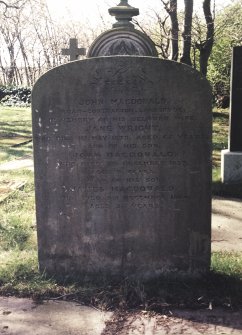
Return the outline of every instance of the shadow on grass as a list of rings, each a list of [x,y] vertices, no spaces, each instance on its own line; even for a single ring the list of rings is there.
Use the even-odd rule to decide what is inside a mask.
[[[127,280],[107,282],[103,282],[96,277],[96,282],[81,281],[77,279],[59,280],[49,279],[44,274],[40,275],[28,275],[19,273],[17,279],[20,284],[21,290],[18,289],[18,285],[0,287],[1,294],[6,295],[14,295],[38,298],[39,300],[52,299],[57,299],[74,300],[86,305],[91,305],[97,308],[108,310],[124,309],[128,310],[133,309],[154,311],[160,313],[165,313],[167,309],[174,308],[190,308],[194,309],[207,308],[212,305],[214,307],[222,307],[228,309],[242,308],[242,280],[237,276],[232,276],[221,274],[212,271],[197,278],[184,276],[183,278],[176,275],[164,275],[152,280],[144,281],[137,281]],[[35,284],[30,290],[28,281],[35,280]]]
[[[31,124],[31,123],[29,120],[28,122],[20,121],[19,122],[13,121],[11,124],[6,122],[0,122],[1,132],[1,137],[7,137],[10,135],[11,138],[15,133],[15,136],[24,136],[22,135],[30,136],[32,135]],[[18,123],[17,125],[15,124]]]
[[[105,331],[110,331],[110,334],[120,334],[113,331],[117,325],[123,329],[132,326],[139,315],[144,315],[141,311],[151,312],[151,317],[155,317],[159,325],[162,325],[161,330],[166,327],[171,330],[171,334],[183,333],[182,330],[186,330],[207,334],[217,334],[217,330],[211,333],[211,328],[219,326],[226,327],[228,332],[226,334],[234,333],[235,329],[242,330],[242,281],[238,278],[211,272],[199,279],[180,279],[173,277],[163,277],[143,284],[129,283],[115,286],[110,290],[103,289],[96,293],[94,298],[91,302],[107,310],[114,310],[113,322],[107,324]],[[131,313],[136,313],[137,317],[129,318],[126,311],[131,311]],[[162,316],[166,315],[167,319],[163,318],[159,319],[159,315]],[[76,297],[82,302],[82,296]],[[172,328],[176,328],[176,332],[172,332]],[[207,333],[208,326],[210,331]],[[169,320],[172,315],[173,319]],[[153,334],[157,334],[155,330]]]
[[[208,308],[211,304],[215,307],[236,308],[242,307],[242,281],[237,277],[233,277],[211,272],[200,278],[181,278],[174,276],[163,276],[156,279],[144,282],[130,281],[126,280],[122,282],[118,282],[107,285],[96,286],[92,293],[91,287],[84,295],[82,290],[76,292],[75,296],[77,300],[83,301],[87,304],[93,304],[100,308],[104,308],[110,310],[122,308],[129,309],[136,309],[149,310],[163,313],[170,308],[190,308],[194,309],[201,308]]]
[[[223,118],[227,120],[229,119],[229,113],[227,112],[213,112],[213,118]]]
[[[27,141],[26,143],[13,147],[9,147],[1,148],[1,155],[3,163],[8,162],[6,161],[12,160],[24,158],[26,158],[26,156],[31,157],[32,157],[32,141]]]
[[[227,140],[223,142],[213,142],[213,150],[215,150],[219,151],[223,150],[228,147],[228,140]],[[219,160],[220,158],[220,152],[219,154]]]

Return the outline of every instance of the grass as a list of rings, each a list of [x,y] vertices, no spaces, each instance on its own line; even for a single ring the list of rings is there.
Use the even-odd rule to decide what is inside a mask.
[[[5,107],[0,105],[0,161],[1,163],[7,161],[15,159],[20,158],[27,155],[32,155],[32,142],[26,143],[25,145],[17,146],[22,142],[27,142],[31,140],[32,136],[31,113],[30,108],[14,107]]]
[[[27,248],[31,248],[36,246],[36,243],[30,243],[30,237],[32,238],[31,230],[35,229],[34,202],[34,193],[33,176],[30,171],[25,171],[20,171],[13,173],[4,173],[3,171],[1,178],[11,178],[15,179],[18,178],[27,182],[22,190],[17,190],[3,202],[0,207],[0,244],[2,250],[6,250],[13,249],[17,247],[19,250],[23,250]]]
[[[20,251],[16,248],[15,249],[2,252],[0,260],[0,294],[6,294],[31,297],[35,298],[40,296],[45,297],[51,297],[64,294],[69,293],[72,286],[70,285],[66,287],[56,284],[52,279],[46,279],[44,274],[40,274],[38,270],[38,264],[37,257],[36,248]]]
[[[104,286],[94,286],[86,284],[83,286],[79,283],[65,283],[57,282],[52,278],[46,278],[45,274],[38,272],[35,212],[34,203],[34,195],[33,172],[24,170],[16,170],[14,171],[1,172],[0,181],[7,180],[18,180],[25,181],[24,187],[14,192],[0,204],[0,294],[14,294],[20,296],[30,296],[37,300],[45,298],[70,298],[105,309],[126,308],[139,308],[158,311],[163,311],[170,306],[207,308],[210,303],[224,307],[242,305],[242,253],[236,253],[216,252],[212,254],[211,272],[198,280],[176,278],[175,275],[169,278],[163,277],[145,283],[125,281]],[[0,107],[0,114],[1,129],[0,146],[3,150],[0,156],[0,162],[32,154],[31,143],[20,147],[10,147],[5,145],[2,140],[13,134],[24,137],[31,137],[31,129],[30,110],[23,108],[12,108]],[[228,111],[215,110],[213,116],[214,125],[213,130],[213,188],[222,194],[231,192],[231,195],[241,195],[241,185],[232,185],[230,189],[223,186],[220,181],[220,150],[227,148],[228,126]]]
[[[229,148],[228,147],[228,138],[229,116],[229,112],[228,110],[224,110],[214,109],[213,112],[213,171],[215,180],[218,180],[220,177],[220,164],[221,150]]]
[[[229,110],[214,109],[213,114],[213,154],[212,158],[213,168],[212,181],[213,179],[212,187],[212,191],[213,195],[224,197],[242,198],[242,183],[232,184],[234,185],[228,184],[229,185],[221,183],[221,170],[220,166],[221,156],[221,150],[228,148],[228,139],[229,117]]]
[[[212,255],[212,271],[232,277],[235,277],[242,280],[242,253],[230,252],[214,252]]]

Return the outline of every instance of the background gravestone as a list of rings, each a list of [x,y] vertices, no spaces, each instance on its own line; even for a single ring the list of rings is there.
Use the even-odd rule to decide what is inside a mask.
[[[80,55],[85,56],[86,54],[86,49],[84,48],[78,48],[78,40],[75,38],[71,38],[69,42],[69,49],[62,49],[62,55],[66,55],[70,56],[70,61],[78,60],[79,56]]]
[[[153,277],[170,270],[193,272],[208,270],[210,265],[211,205],[210,193],[211,175],[211,92],[207,81],[196,71],[185,65],[152,57],[128,56],[93,57],[118,50],[121,55],[134,52],[142,55],[152,49],[151,41],[144,40],[142,50],[142,35],[138,34],[138,40],[122,36],[124,27],[115,28],[116,40],[107,31],[108,49],[104,48],[103,37],[97,39],[89,51],[89,59],[69,63],[53,69],[40,78],[34,87],[32,100],[37,220],[40,269],[56,277],[81,277],[90,280],[105,278],[132,276],[136,278]],[[120,16],[129,17],[122,7]],[[115,48],[122,42],[122,47]]]
[[[242,182],[242,138],[241,134],[242,124],[242,46],[233,47],[231,78],[230,119],[229,144],[229,150],[222,150],[221,157],[221,172],[222,182],[227,183]]]

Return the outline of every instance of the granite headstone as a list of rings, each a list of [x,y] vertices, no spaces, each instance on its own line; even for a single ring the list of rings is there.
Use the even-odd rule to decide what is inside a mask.
[[[210,190],[211,168],[210,154],[211,146],[211,98],[208,82],[189,66],[169,61],[163,61],[157,58],[123,56],[93,58],[64,65],[50,71],[39,79],[33,90],[33,119],[37,214],[40,268],[51,275],[69,275],[91,276],[97,274],[151,276],[169,269],[192,271],[208,269],[210,260]]]
[[[223,183],[231,183],[242,182],[242,138],[241,134],[242,128],[242,46],[238,46],[233,48],[232,63],[231,76],[231,80],[230,119],[229,142],[229,150],[223,150],[221,154],[222,157],[221,162],[221,175]]]

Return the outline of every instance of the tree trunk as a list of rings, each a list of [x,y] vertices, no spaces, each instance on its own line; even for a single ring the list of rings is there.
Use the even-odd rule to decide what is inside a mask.
[[[178,38],[179,28],[177,14],[177,0],[171,0],[168,2],[163,1],[165,0],[161,0],[164,5],[165,9],[169,15],[171,22],[171,31],[172,51],[172,60],[173,60],[177,61],[178,57],[179,48],[178,45]]]
[[[14,84],[15,70],[15,59],[14,48],[13,44],[9,44],[7,48],[9,52],[10,61],[10,65],[7,73],[8,79],[8,85],[12,85]]]
[[[179,52],[178,43],[178,33],[179,29],[177,15],[177,0],[170,0],[170,13],[169,13],[171,21],[171,26],[172,44],[172,60],[173,60],[177,61],[178,57],[178,50]]]
[[[7,81],[6,80],[6,69],[3,64],[2,59],[1,53],[0,55],[0,68],[2,72],[1,83],[1,85],[6,86]]]
[[[211,12],[211,0],[204,0],[203,3],[203,9],[206,22],[207,31],[206,36],[206,41],[200,45],[199,50],[200,48],[200,54],[199,58],[200,66],[200,71],[205,77],[207,74],[208,61],[212,51],[214,40],[214,20],[213,16]]]
[[[184,0],[185,8],[184,26],[184,30],[182,34],[183,40],[183,52],[182,56],[180,60],[181,62],[191,66],[192,65],[191,58],[191,54],[190,56],[191,50],[191,34],[192,26],[193,6],[193,0]]]

